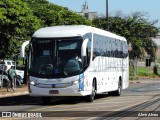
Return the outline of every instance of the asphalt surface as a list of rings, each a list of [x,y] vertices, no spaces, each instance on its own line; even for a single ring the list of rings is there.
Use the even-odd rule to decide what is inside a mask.
[[[67,117],[71,116],[72,118],[70,119],[74,119],[74,117],[78,117],[77,120],[80,120],[79,117],[82,117],[82,120],[85,119],[81,116],[90,116],[92,117],[88,120],[94,120],[93,118],[95,118],[95,120],[101,120],[108,118],[108,115],[113,116],[118,116],[114,118],[113,119],[114,120],[119,120],[119,117],[127,116],[131,116],[131,120],[135,120],[135,116],[137,117],[136,120],[141,119],[143,120],[143,118],[136,115],[140,113],[138,111],[142,111],[142,114],[147,112],[144,111],[158,111],[158,115],[159,113],[159,104],[160,100],[159,96],[160,80],[159,78],[155,79],[154,79],[144,78],[146,79],[134,80],[130,80],[130,84],[128,88],[124,90],[123,91],[122,95],[120,97],[101,95],[96,97],[94,102],[89,104],[86,102],[84,98],[68,98],[68,97],[63,99],[61,98],[56,98],[52,99],[51,104],[45,105],[42,102],[40,97],[32,97],[28,96],[27,87],[28,86],[17,87],[16,91],[14,92],[12,91],[8,92],[4,87],[3,89],[4,93],[0,88],[0,94],[2,98],[0,98],[0,111],[12,111],[37,112],[41,113],[43,118],[41,119],[47,119],[50,117],[51,119],[55,118],[55,120],[60,117]],[[159,120],[157,116],[156,118],[152,118],[155,120]],[[150,116],[147,120],[152,120]],[[128,117],[124,119],[129,120]],[[146,120],[146,117],[144,117],[144,120]],[[56,112],[56,111],[61,111],[57,113]],[[132,110],[133,111],[135,111],[134,115]],[[126,112],[126,111],[130,111],[131,112]],[[72,113],[69,111],[73,111]],[[136,113],[137,110],[138,113]],[[108,111],[107,113],[105,112]],[[39,117],[38,120],[40,119]]]

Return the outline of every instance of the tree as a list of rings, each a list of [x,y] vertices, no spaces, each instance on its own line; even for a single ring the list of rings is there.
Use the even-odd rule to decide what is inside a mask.
[[[157,47],[155,43],[150,39],[158,34],[159,29],[153,25],[157,22],[156,20],[151,22],[147,19],[145,18],[145,14],[140,12],[136,12],[134,13],[133,13],[129,16],[124,16],[118,13],[117,15],[113,17],[109,17],[109,25],[110,31],[122,36],[124,36],[128,41],[128,43],[131,43],[133,49],[132,50],[130,54],[131,55],[130,58],[134,59],[135,57],[142,58],[145,56],[145,52],[154,58],[155,58],[155,52]],[[104,29],[106,29],[106,23],[105,18],[98,18],[94,20],[93,19],[93,24],[97,27]]]
[[[7,56],[13,57],[13,56],[18,54],[19,52],[19,48],[23,41],[27,40],[31,35],[34,31],[40,27],[39,20],[34,16],[33,15],[32,11],[28,8],[27,4],[23,2],[20,0],[1,0],[0,3],[0,40],[1,52],[6,52],[4,53],[8,55]]]
[[[88,20],[79,15],[74,12],[71,11],[67,8],[61,7],[52,3],[50,3],[46,0],[1,0],[0,3],[0,41],[1,39],[0,45],[1,47],[0,52],[5,52],[7,58],[8,57],[13,58],[13,56],[18,55],[20,45],[26,40],[30,39],[30,38],[35,31],[41,27],[59,25],[75,25],[79,24],[92,25],[91,21]]]
[[[81,16],[65,7],[62,7],[49,2],[45,0],[22,0],[25,2],[29,5],[30,9],[32,10],[34,15],[38,17],[38,18],[41,22],[41,27],[49,26],[62,25],[76,25],[81,24],[88,25],[92,25],[91,21]]]

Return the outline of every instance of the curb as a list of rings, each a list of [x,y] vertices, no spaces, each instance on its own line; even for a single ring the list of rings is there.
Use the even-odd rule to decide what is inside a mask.
[[[129,83],[145,83],[156,82],[160,82],[160,79],[141,79],[139,80],[130,80]]]

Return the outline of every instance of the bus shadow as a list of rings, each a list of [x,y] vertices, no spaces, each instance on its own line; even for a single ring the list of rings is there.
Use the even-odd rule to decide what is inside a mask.
[[[86,97],[82,96],[84,97],[77,96],[75,97],[59,97],[61,98],[57,101],[53,100],[53,97],[51,103],[47,104],[48,105],[71,105],[75,104],[84,103],[90,103],[88,102],[87,102]],[[99,100],[103,98],[105,98],[109,96],[106,94],[100,94],[95,96],[95,100],[93,101]],[[43,103],[40,105],[45,105]]]
[[[40,105],[40,106],[47,105],[52,105],[50,106],[57,105],[69,105],[81,103],[89,103],[86,101],[86,97],[78,97],[80,96],[76,97],[52,97],[51,102],[47,104],[43,104],[42,99],[41,101],[41,97],[31,97],[28,95],[19,95],[21,96],[16,96],[10,97],[0,98],[0,106],[8,106],[23,105],[37,105],[35,106]],[[96,94],[95,99],[94,101],[99,100],[103,98],[108,97],[108,95],[107,94],[103,94],[101,95],[97,95]]]

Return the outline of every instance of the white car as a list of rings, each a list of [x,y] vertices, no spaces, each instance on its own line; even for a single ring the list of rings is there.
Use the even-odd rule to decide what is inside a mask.
[[[16,72],[17,76],[20,76],[23,80],[24,78],[24,67],[18,66],[16,66]]]
[[[10,66],[15,66],[15,61],[11,60],[4,60],[4,62],[1,61],[0,66],[1,71],[3,67],[3,70],[5,70],[7,74],[8,72],[8,70],[12,67]],[[23,67],[16,66],[16,74],[22,78],[23,80],[24,76],[24,71]]]
[[[11,67],[11,66],[15,66],[15,61],[11,60],[5,60],[3,61],[5,62],[1,61],[0,66],[1,71],[2,69],[6,71],[7,73],[8,71]]]

